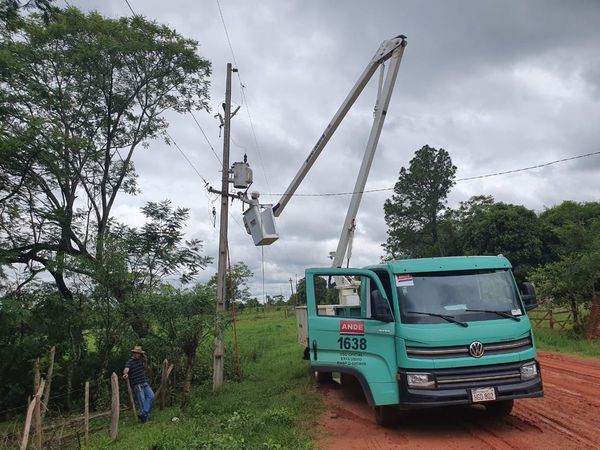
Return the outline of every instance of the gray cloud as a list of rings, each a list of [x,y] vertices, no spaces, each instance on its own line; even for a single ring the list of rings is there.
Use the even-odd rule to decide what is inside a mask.
[[[264,201],[276,203],[283,192],[381,41],[401,33],[408,35],[408,44],[367,188],[392,188],[402,166],[406,166],[416,150],[427,144],[449,150],[460,178],[508,170],[600,150],[597,122],[600,112],[600,4],[592,0],[507,2],[485,1],[432,2],[402,1],[357,2],[279,1],[242,2],[220,1],[254,125],[253,133],[245,104],[233,121],[232,161],[239,160],[246,151],[255,174],[255,186]],[[264,254],[266,294],[289,294],[289,278],[301,278],[305,267],[328,265],[327,253],[335,248],[350,197],[294,197],[278,222],[281,240],[263,250],[254,247],[242,227],[240,205],[231,206],[230,241],[232,261],[246,261],[256,275],[250,285],[256,296],[262,297],[262,258]],[[134,198],[123,196],[116,212],[120,219],[136,223],[141,219],[136,209],[147,200],[172,199],[174,203],[192,209],[187,234],[204,240],[206,253],[216,257],[218,233],[212,226],[210,209],[220,203],[206,193],[199,177],[174,147],[157,141],[135,157],[142,194]],[[457,183],[448,200],[451,207],[475,194],[489,194],[501,201],[523,204],[538,211],[566,200],[598,201],[600,155],[521,173]],[[223,149],[214,115],[224,98],[225,64],[233,61],[215,1],[129,1],[137,12],[176,28],[179,32],[200,42],[200,54],[213,62],[211,114],[199,112],[196,116],[219,155]],[[376,89],[371,83],[298,191],[304,194],[352,191],[369,131]],[[382,206],[390,191],[365,194],[359,215],[352,263],[359,266],[378,262],[386,235]],[[169,115],[170,133],[200,173],[215,187],[220,187],[220,166],[190,116]],[[96,8],[112,17],[131,14],[123,0],[99,2],[73,2],[84,9]],[[233,101],[243,103],[238,77],[234,77]],[[199,278],[205,282],[215,271],[214,265]]]

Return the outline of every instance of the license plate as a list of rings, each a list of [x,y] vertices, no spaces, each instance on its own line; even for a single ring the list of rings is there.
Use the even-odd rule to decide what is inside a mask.
[[[473,403],[480,402],[491,401],[496,400],[496,395],[495,390],[492,386],[488,388],[480,388],[471,390],[471,395]]]

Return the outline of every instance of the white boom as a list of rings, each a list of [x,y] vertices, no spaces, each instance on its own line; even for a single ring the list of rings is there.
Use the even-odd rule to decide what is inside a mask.
[[[382,129],[406,43],[406,36],[402,35],[383,42],[359,78],[330,122],[278,203],[273,208],[273,216],[279,216],[346,115],[376,71],[389,59],[390,63],[384,84],[380,79],[380,84],[373,123],[351,201],[333,260],[333,267],[341,267],[344,258],[348,249],[354,227],[355,220]]]

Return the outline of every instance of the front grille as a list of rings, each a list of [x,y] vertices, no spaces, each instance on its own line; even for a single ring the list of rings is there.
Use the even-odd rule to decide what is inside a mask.
[[[431,359],[441,359],[461,357],[465,357],[469,356],[469,345],[437,347],[407,347],[407,355],[412,358]],[[523,351],[532,348],[532,342],[530,337],[517,340],[483,344],[484,350],[484,355],[492,355],[517,352]]]
[[[520,368],[523,362],[506,364],[460,368],[442,369],[433,371],[436,377],[437,385],[439,389],[444,389],[468,387],[482,387],[517,382],[521,381]]]

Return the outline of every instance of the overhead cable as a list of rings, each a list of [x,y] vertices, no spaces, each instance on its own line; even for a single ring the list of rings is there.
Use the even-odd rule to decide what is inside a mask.
[[[204,137],[212,152],[216,158],[218,162],[222,165],[221,159],[220,158],[216,152],[210,141],[199,122],[196,118],[192,111],[190,110],[189,112],[198,127],[202,133]]]
[[[190,166],[203,181],[205,184],[205,186],[208,186],[209,184],[205,178],[203,177],[190,160],[187,156],[168,132],[169,131],[165,130],[165,133],[171,142],[172,142],[182,155]]]
[[[246,87],[242,81],[239,69],[227,27],[222,10],[219,0],[216,0],[217,5],[227,40],[232,56],[233,62],[237,70],[236,71],[240,86],[241,97],[247,113],[255,145],[259,158],[259,160],[268,190],[271,191],[263,160],[254,125],[249,106],[245,92]]]
[[[134,16],[137,15],[133,9],[132,8],[128,0],[125,0],[126,3],[130,10]]]
[[[492,177],[516,173],[541,168],[560,163],[592,156],[600,155],[600,151],[598,151],[561,159],[522,168],[499,172],[469,177],[461,178],[454,180],[457,182],[467,181]],[[304,194],[300,193],[290,194],[290,195],[302,197],[312,197],[337,196],[352,195],[356,193],[370,193],[388,191],[394,191],[393,187],[389,188],[384,188],[374,189],[352,192],[322,193],[308,193]],[[282,196],[286,194],[264,194],[262,195],[278,196]]]

